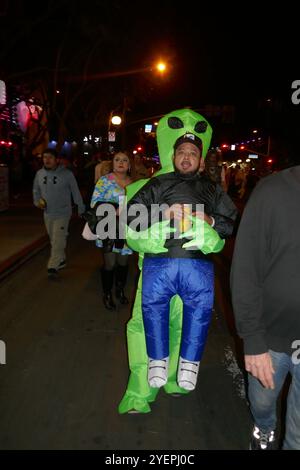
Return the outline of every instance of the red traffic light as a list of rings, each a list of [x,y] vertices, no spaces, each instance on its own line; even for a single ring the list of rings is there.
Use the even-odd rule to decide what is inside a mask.
[[[267,162],[268,164],[272,164],[273,163],[273,159],[268,159]]]
[[[138,151],[142,151],[142,147],[140,146],[138,146],[137,149]]]

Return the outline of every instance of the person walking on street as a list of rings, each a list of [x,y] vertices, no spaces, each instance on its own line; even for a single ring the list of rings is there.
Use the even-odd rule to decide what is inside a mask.
[[[74,202],[78,207],[78,214],[81,215],[86,210],[75,178],[73,174],[70,170],[59,164],[59,160],[56,151],[52,149],[46,149],[43,153],[43,168],[38,171],[35,176],[33,186],[33,197],[34,205],[44,211],[44,220],[47,232],[49,236],[51,245],[51,252],[48,264],[48,274],[49,278],[53,279],[57,277],[58,271],[66,266],[66,258],[65,251],[67,239],[69,222],[72,214],[72,197]]]
[[[287,402],[286,422],[283,449],[300,450],[300,300],[299,292],[300,280],[299,268],[300,264],[300,219],[297,215],[299,211],[300,185],[300,166],[295,166],[264,178],[256,185],[244,210],[237,234],[231,270],[231,285],[233,305],[238,334],[244,340],[244,351],[245,367],[249,377],[248,394],[254,425],[250,445],[251,450],[271,450],[278,447],[276,434],[277,416],[277,400],[283,387],[286,377],[290,372],[291,380]]]
[[[103,249],[104,265],[101,270],[101,276],[103,291],[103,301],[104,305],[107,310],[115,310],[116,306],[113,298],[112,289],[115,278],[116,284],[116,296],[121,304],[128,304],[128,300],[124,293],[124,289],[126,284],[128,271],[128,255],[132,255],[132,250],[121,240],[111,240],[109,239],[103,240],[97,239],[96,246]],[[112,164],[113,171],[101,177],[97,180],[91,200],[91,208],[97,208],[98,204],[109,203],[114,204],[116,210],[116,214],[119,215],[119,206],[122,202],[125,196],[125,187],[132,182],[130,174],[131,166],[130,160],[128,156],[125,152],[117,152],[114,156]]]

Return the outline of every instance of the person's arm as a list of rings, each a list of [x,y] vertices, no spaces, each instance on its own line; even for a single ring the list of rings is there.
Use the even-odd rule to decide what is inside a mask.
[[[107,177],[103,176],[98,179],[98,180],[95,186],[91,200],[90,207],[84,212],[83,217],[87,222],[92,233],[96,233],[98,223],[107,215],[105,211],[99,213],[98,208],[104,203],[109,204],[111,208],[113,205],[113,213],[115,217],[118,208],[118,204],[114,202],[111,202],[111,194],[110,189],[111,187],[108,183]]]
[[[264,269],[266,258],[267,247],[266,245],[268,225],[269,203],[267,195],[260,187],[253,192],[247,204],[241,219],[236,239],[231,269],[231,284],[232,300],[237,330],[239,335],[244,341],[244,350],[246,355],[256,355],[266,353],[268,349],[265,338],[265,327],[263,317],[263,291]]]
[[[83,214],[85,210],[85,206],[83,202],[82,197],[80,192],[75,178],[72,172],[70,170],[69,175],[69,183],[72,196],[74,203],[77,205],[78,209],[78,213],[79,215]]]
[[[33,184],[33,202],[36,207],[40,207],[40,200],[42,196],[41,193],[39,184],[38,173],[36,173]]]
[[[90,207],[94,208],[97,203],[106,201],[109,202],[107,198],[108,186],[107,182],[107,178],[105,176],[101,176],[97,181],[95,185],[91,200]]]
[[[216,185],[215,198],[214,210],[213,214],[209,214],[214,218],[213,228],[219,233],[220,237],[225,239],[231,236],[233,232],[236,219],[238,214],[238,210],[227,193],[223,191],[220,185]]]

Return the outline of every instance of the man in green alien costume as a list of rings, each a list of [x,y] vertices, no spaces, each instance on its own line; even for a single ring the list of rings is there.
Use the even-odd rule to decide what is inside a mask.
[[[159,221],[138,234],[128,226],[126,239],[128,244],[134,250],[139,252],[139,266],[142,271],[139,279],[132,317],[127,325],[127,336],[130,376],[126,391],[118,407],[119,413],[146,413],[151,411],[150,403],[154,401],[161,385],[167,394],[185,394],[194,389],[197,375],[192,369],[199,364],[199,360],[204,348],[208,326],[202,338],[201,353],[199,347],[191,360],[195,362],[182,362],[182,345],[183,303],[181,297],[176,294],[170,297],[167,345],[164,346],[167,357],[164,361],[151,359],[149,352],[150,347],[146,329],[145,313],[142,308],[142,298],[144,294],[142,287],[142,278],[146,283],[145,270],[145,261],[165,262],[162,258],[154,258],[166,255],[171,249],[167,248],[166,238],[175,230],[165,221]],[[200,150],[200,158],[205,158],[211,142],[212,128],[203,116],[187,108],[169,113],[160,120],[157,129],[157,139],[161,165],[161,169],[151,179],[137,181],[127,187],[127,204],[144,202],[149,193],[149,188],[162,179],[166,180],[174,174],[177,170],[174,160],[183,143],[188,142]],[[211,212],[212,217],[206,217],[202,223],[202,230],[199,231],[198,219],[192,215],[188,215],[191,224],[189,230],[184,232],[179,238],[188,238],[180,249],[186,252],[191,248],[196,255],[190,257],[195,258],[197,253],[203,258],[210,253],[222,251],[225,241],[223,239],[231,235],[237,212],[235,207],[229,197],[219,188],[210,181],[204,184],[208,197],[218,201],[216,214]],[[178,379],[179,364],[191,364],[192,370],[187,373],[190,377],[192,373],[196,376],[193,386],[186,386],[184,381]],[[151,360],[155,367],[167,364],[165,380],[155,379],[149,380],[149,375]],[[213,280],[210,298],[208,302],[208,325],[210,321],[213,298]],[[203,178],[197,170],[192,177],[191,184]],[[155,372],[162,368],[153,367]],[[213,269],[209,274],[213,279]],[[194,260],[187,259],[182,261],[189,262]],[[212,219],[212,224],[206,221]],[[209,265],[211,261],[204,260]],[[162,359],[159,355],[155,359]]]

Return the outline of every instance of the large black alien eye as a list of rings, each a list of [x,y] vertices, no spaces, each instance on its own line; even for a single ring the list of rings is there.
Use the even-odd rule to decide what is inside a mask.
[[[184,127],[184,125],[181,119],[177,117],[169,117],[168,120],[168,126],[172,129],[179,129]]]
[[[204,133],[207,129],[207,125],[208,125],[206,121],[201,121],[197,122],[194,128],[194,130],[198,133]]]

